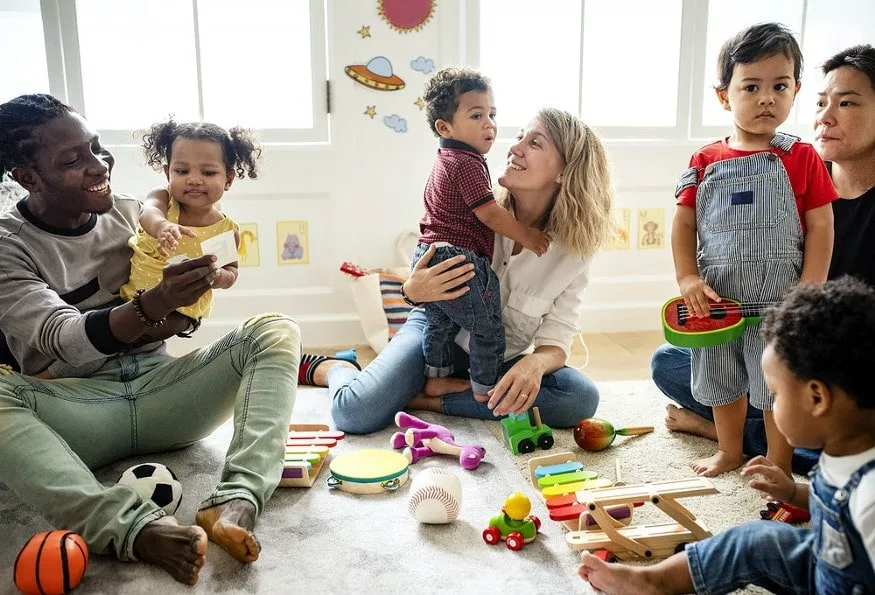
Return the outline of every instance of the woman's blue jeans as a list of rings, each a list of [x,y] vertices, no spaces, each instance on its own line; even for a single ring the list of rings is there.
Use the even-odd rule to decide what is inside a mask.
[[[691,353],[689,349],[677,347],[669,344],[664,344],[657,348],[651,357],[651,372],[654,383],[665,395],[680,406],[708,420],[713,422],[713,415],[711,407],[700,404],[693,398],[691,384]],[[764,423],[761,410],[748,406],[743,438],[743,451],[747,456],[767,455],[767,442]],[[792,464],[794,472],[806,475],[817,462],[819,451],[795,448]]]
[[[407,321],[376,359],[360,372],[346,366],[335,366],[328,371],[329,394],[332,399],[332,417],[338,429],[353,434],[362,434],[376,432],[394,423],[394,415],[405,408],[410,400],[421,391],[425,383],[422,338],[426,323],[424,312],[418,308],[412,311]],[[542,378],[540,391],[534,403],[539,409],[542,421],[553,428],[567,428],[575,426],[581,419],[594,416],[599,400],[598,389],[593,381],[573,368],[564,367]],[[443,414],[490,420],[498,419],[486,405],[475,401],[471,389],[460,393],[446,395],[441,399]],[[467,353],[456,347],[456,370],[462,372],[468,369]],[[506,373],[521,356],[504,362],[500,373]]]

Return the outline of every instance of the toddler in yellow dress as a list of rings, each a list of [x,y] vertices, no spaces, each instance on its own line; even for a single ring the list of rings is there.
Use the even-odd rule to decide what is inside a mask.
[[[202,255],[201,242],[224,232],[234,230],[235,242],[239,246],[239,226],[217,208],[217,204],[236,177],[257,178],[257,162],[261,151],[247,130],[234,127],[229,131],[210,123],[178,123],[172,120],[154,125],[142,138],[148,164],[156,169],[163,169],[168,181],[167,187],[152,190],[148,195],[139,219],[140,227],[136,236],[130,239],[130,246],[134,250],[129,281],[119,289],[122,299],[131,300],[139,289],[150,289],[162,280],[162,270],[169,260],[177,256],[196,258]],[[196,328],[201,318],[209,315],[212,303],[212,291],[208,290],[195,304],[177,309],[183,314],[191,318]],[[237,262],[221,266],[213,283],[212,288],[230,288],[237,279]]]

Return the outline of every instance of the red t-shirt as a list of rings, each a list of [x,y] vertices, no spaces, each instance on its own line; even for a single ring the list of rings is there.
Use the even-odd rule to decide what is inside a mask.
[[[474,211],[494,201],[488,169],[484,158],[470,145],[450,139],[441,139],[440,146],[424,191],[425,214],[420,222],[421,235],[418,243],[447,242],[455,246],[468,249],[491,260],[494,248],[494,232],[477,218]]]
[[[837,199],[838,195],[833,185],[828,171],[823,161],[810,144],[802,142],[795,142],[789,152],[778,150],[779,156],[788,175],[790,184],[795,196],[797,210],[804,233],[805,230],[804,213],[828,204]],[[765,151],[743,151],[730,148],[725,139],[707,145],[692,155],[689,165],[698,169],[698,180],[701,181],[706,167],[710,164],[718,161],[746,156]],[[691,186],[681,191],[677,197],[677,204],[692,208],[696,207],[696,195],[698,186]]]

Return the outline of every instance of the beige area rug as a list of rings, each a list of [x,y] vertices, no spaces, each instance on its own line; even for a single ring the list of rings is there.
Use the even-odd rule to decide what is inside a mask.
[[[470,592],[535,593],[592,593],[591,587],[576,577],[578,555],[565,545],[563,527],[550,519],[522,472],[530,455],[514,456],[499,442],[500,424],[425,414],[424,418],[451,427],[460,443],[479,442],[487,448],[487,457],[476,471],[463,471],[454,457],[435,456],[410,467],[413,474],[428,467],[440,467],[455,473],[462,481],[463,497],[460,519],[449,525],[426,526],[415,522],[406,511],[409,484],[392,494],[357,496],[327,488],[327,468],[311,489],[280,488],[267,507],[256,530],[264,550],[257,563],[244,568],[217,547],[210,547],[199,585],[187,589],[156,568],[141,564],[123,564],[108,556],[94,556],[77,593],[307,593],[317,591],[325,593],[455,593]],[[709,455],[715,446],[706,440],[669,433],[662,425],[665,401],[649,381],[603,383],[599,416],[620,425],[657,425],[655,433],[635,438],[619,438],[607,451],[587,454],[576,447],[570,430],[556,430],[554,450],[572,450],[587,467],[613,479],[615,458],[619,458],[624,480],[629,483],[694,476],[687,465],[689,459]],[[129,465],[148,460],[163,462],[175,470],[183,482],[184,497],[177,515],[181,522],[192,522],[197,505],[216,480],[231,430],[227,423],[208,438],[187,449],[162,455],[127,460],[100,470],[97,477],[109,484]],[[715,479],[720,495],[687,499],[682,501],[715,532],[758,516],[761,500],[736,473]],[[542,535],[519,552],[485,544],[480,534],[510,492],[523,490],[533,499],[533,512],[542,518]],[[0,552],[0,593],[12,592],[12,566],[18,550],[32,534],[50,527],[25,504],[0,485],[0,532],[4,537]],[[326,390],[306,389],[300,392],[293,419],[299,422],[329,422]],[[349,436],[335,449],[334,455],[362,448],[387,448],[392,428],[367,436]],[[637,509],[635,522],[664,522],[665,516],[653,506]]]

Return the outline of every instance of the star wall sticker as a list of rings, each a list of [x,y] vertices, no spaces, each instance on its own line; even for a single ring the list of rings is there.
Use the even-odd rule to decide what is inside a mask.
[[[420,97],[418,97],[416,101],[413,103],[421,110],[425,109],[424,108],[425,104],[424,100]]]
[[[371,118],[372,119],[377,115],[376,110],[376,105],[372,106],[368,105],[370,106],[366,106],[366,110],[362,114],[365,115]]]
[[[361,36],[362,39],[371,37],[370,28],[370,26],[367,26],[363,25],[360,30],[356,32]]]

